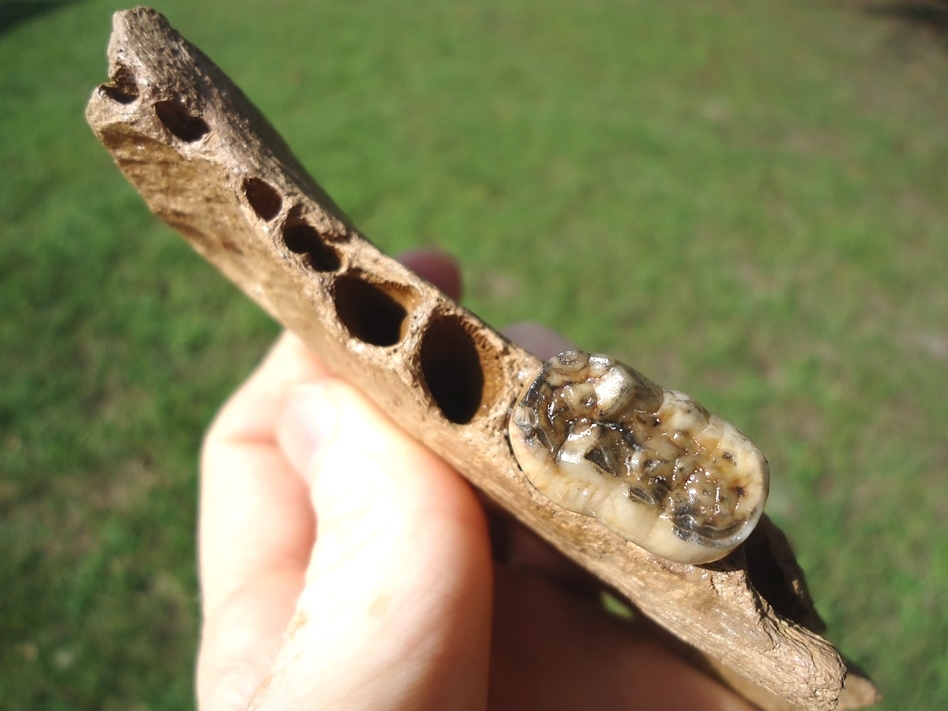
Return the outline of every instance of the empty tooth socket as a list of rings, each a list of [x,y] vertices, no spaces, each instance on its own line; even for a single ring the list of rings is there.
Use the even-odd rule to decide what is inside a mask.
[[[119,64],[110,77],[110,82],[100,86],[100,90],[113,101],[125,105],[129,105],[135,102],[139,98],[140,94],[134,74],[127,66]]]
[[[325,240],[318,230],[305,220],[297,217],[288,219],[281,232],[284,245],[293,253],[301,256],[304,264],[315,272],[336,272],[342,267],[342,261],[339,251]]]
[[[279,214],[283,204],[283,199],[277,190],[266,181],[256,177],[248,177],[242,182],[243,193],[250,207],[259,218],[267,222],[271,221]]]
[[[396,345],[404,339],[410,322],[409,315],[419,300],[419,295],[412,288],[396,283],[376,280],[361,272],[354,271],[337,277],[332,287],[333,301],[338,319],[352,337],[369,345],[385,347]]]
[[[154,108],[156,114],[161,123],[177,138],[187,143],[195,143],[210,132],[210,127],[202,117],[190,113],[180,100],[163,100],[155,103]]]
[[[457,313],[435,313],[428,323],[421,342],[419,354],[420,371],[424,385],[433,403],[447,420],[458,425],[468,424],[484,413],[500,394],[504,381],[503,372],[496,366],[499,355],[491,343],[478,336],[477,325]]]

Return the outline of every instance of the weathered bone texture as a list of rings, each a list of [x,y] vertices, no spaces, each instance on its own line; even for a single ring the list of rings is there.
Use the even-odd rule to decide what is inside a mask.
[[[110,81],[94,91],[86,112],[91,127],[153,211],[281,323],[298,334],[333,370],[360,388],[407,431],[435,451],[508,512],[625,597],[645,616],[691,647],[703,664],[764,708],[859,708],[879,698],[871,683],[848,668],[832,645],[814,632],[821,627],[787,540],[765,516],[749,540],[724,560],[705,566],[674,564],[651,555],[590,518],[561,509],[535,490],[517,468],[505,436],[507,417],[517,395],[542,364],[369,243],[306,172],[264,117],[212,62],[175,32],[160,14],[144,7],[117,13],[108,52]]]

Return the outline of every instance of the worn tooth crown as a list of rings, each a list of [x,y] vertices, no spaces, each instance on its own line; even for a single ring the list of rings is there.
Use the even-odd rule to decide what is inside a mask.
[[[721,558],[746,539],[760,518],[768,494],[769,468],[764,456],[742,433],[683,393],[663,388],[631,368],[602,355],[575,350],[563,352],[549,361],[522,393],[511,414],[509,432],[512,450],[526,476],[540,492],[570,511],[592,516],[633,542],[655,554],[682,563],[705,563]]]

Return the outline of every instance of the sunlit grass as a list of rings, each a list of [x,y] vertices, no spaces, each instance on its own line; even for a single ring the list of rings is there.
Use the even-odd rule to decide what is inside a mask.
[[[687,390],[751,434],[771,459],[775,485],[769,512],[793,537],[832,638],[879,680],[893,708],[947,707],[944,589],[948,588],[946,405],[948,196],[948,57],[938,39],[851,6],[777,1],[745,6],[722,1],[699,3],[283,3],[266,12],[250,2],[162,5],[172,22],[223,66],[268,115],[339,204],[387,252],[432,244],[459,254],[467,268],[467,304],[494,325],[533,317],[559,328],[584,348],[609,351],[666,384]],[[183,708],[190,704],[198,595],[193,565],[196,450],[208,419],[277,333],[274,325],[149,214],[91,135],[81,116],[90,90],[104,79],[111,4],[89,0],[23,21],[0,35],[0,576],[0,708]]]

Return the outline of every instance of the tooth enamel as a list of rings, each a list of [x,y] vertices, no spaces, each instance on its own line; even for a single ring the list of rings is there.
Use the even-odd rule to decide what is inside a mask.
[[[547,362],[534,381],[525,388],[511,414],[509,426],[510,445],[524,473],[539,491],[565,509],[594,517],[624,537],[655,554],[678,562],[698,564],[720,559],[746,539],[758,521],[768,495],[769,469],[765,458],[753,444],[733,426],[709,412],[686,394],[660,387],[631,368],[602,355],[568,350]]]

